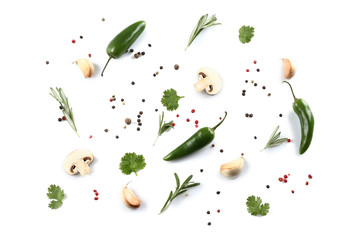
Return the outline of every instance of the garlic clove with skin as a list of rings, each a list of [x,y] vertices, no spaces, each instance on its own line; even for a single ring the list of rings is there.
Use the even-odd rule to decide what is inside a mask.
[[[89,60],[87,59],[81,58],[76,61],[75,62],[83,73],[84,77],[87,78],[91,77],[93,75],[94,71],[94,67],[93,63]]]
[[[290,79],[294,76],[296,72],[296,68],[289,59],[285,58],[281,60],[283,61],[284,74],[284,78],[286,79]]]
[[[127,186],[129,184],[125,184],[127,185],[122,189],[122,198],[125,204],[129,207],[136,208],[140,207],[141,201]]]
[[[234,177],[238,175],[242,170],[244,166],[244,158],[242,157],[239,158],[224,164],[220,166],[220,172],[223,176],[228,177]]]

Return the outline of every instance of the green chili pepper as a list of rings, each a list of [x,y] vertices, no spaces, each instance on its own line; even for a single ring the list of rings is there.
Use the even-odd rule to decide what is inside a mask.
[[[208,127],[205,127],[200,129],[182,144],[175,149],[162,159],[168,161],[180,158],[190,154],[202,148],[212,142],[215,136],[215,129],[222,124],[222,123],[225,119],[227,115],[227,112],[225,112],[225,116],[222,121],[212,128]]]
[[[114,37],[108,45],[106,51],[109,57],[109,58],[101,74],[103,77],[103,73],[109,62],[112,58],[117,59],[121,57],[129,48],[136,40],[141,34],[144,30],[146,25],[145,21],[138,21],[129,26],[123,30],[116,36]]]
[[[301,129],[301,140],[300,144],[299,153],[302,154],[306,152],[310,145],[312,140],[314,127],[314,117],[312,112],[309,106],[303,99],[299,99],[295,97],[292,87],[287,81],[282,81],[289,85],[293,96],[294,98],[293,109],[295,113],[296,113],[300,121]]]

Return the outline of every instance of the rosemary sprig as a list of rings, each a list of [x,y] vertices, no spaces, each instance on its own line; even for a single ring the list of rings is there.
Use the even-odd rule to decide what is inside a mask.
[[[164,205],[159,214],[163,213],[168,207],[173,200],[178,196],[183,193],[187,191],[187,189],[200,185],[200,183],[190,182],[193,176],[191,175],[185,180],[181,186],[180,185],[180,181],[178,176],[175,172],[174,174],[176,181],[176,188],[174,192],[172,191],[171,191],[167,200]]]
[[[65,117],[67,121],[79,137],[75,124],[74,119],[72,109],[69,104],[68,99],[65,95],[64,90],[63,92],[62,88],[57,88],[56,86],[56,92],[51,86],[51,91],[50,95],[53,97],[60,103],[63,114]]]
[[[208,27],[218,25],[222,23],[215,23],[217,19],[215,14],[211,16],[208,19],[208,14],[204,14],[199,20],[196,26],[193,30],[190,36],[187,47],[186,46],[185,50],[190,46],[193,41],[199,34],[202,30]]]
[[[279,126],[277,126],[271,135],[269,140],[268,142],[263,150],[266,150],[264,149],[268,148],[276,147],[287,141],[287,138],[281,138],[279,139],[281,132],[276,133],[278,132]]]
[[[158,134],[154,143],[153,146],[155,146],[155,144],[159,136],[160,136],[167,130],[171,127],[172,127],[173,121],[167,122],[167,124],[164,120],[164,112],[162,112],[162,115],[159,115],[159,129]]]

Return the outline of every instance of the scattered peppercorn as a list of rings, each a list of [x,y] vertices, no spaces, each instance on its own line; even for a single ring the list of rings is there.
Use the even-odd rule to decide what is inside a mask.
[[[260,72],[260,69],[255,70],[258,72]]]
[[[309,179],[312,179],[312,175],[310,173],[308,176]]]
[[[113,104],[112,109],[115,109],[115,106]]]
[[[242,96],[245,96],[246,95],[244,91],[242,94]]]
[[[119,137],[118,135],[115,136],[117,140]]]
[[[267,186],[265,187],[269,189],[271,187],[269,185],[265,185]]]
[[[93,136],[91,135],[89,136],[90,140]]]
[[[155,109],[155,112],[159,111],[157,110],[159,109]]]
[[[138,126],[142,126],[142,123],[140,122],[139,121]]]
[[[248,83],[248,80],[245,80],[245,83]]]
[[[145,99],[142,99],[142,102],[145,102]]]
[[[253,63],[256,64],[257,62],[255,59]]]
[[[83,39],[83,36],[80,36],[80,39]]]
[[[173,127],[177,124],[174,123],[172,123],[172,127]]]
[[[103,130],[106,132],[108,132],[108,129]]]
[[[97,192],[94,194],[97,196],[100,194]]]
[[[141,55],[145,55],[145,54],[144,50],[142,53],[141,51]]]
[[[220,209],[218,209],[217,212],[220,213]]]
[[[92,55],[89,53],[88,55],[90,59]]]
[[[291,140],[289,139],[287,139],[287,142],[291,142]]]
[[[59,108],[61,111],[63,108],[63,106],[60,105]]]
[[[134,55],[135,58],[139,58],[140,55],[137,53],[135,54]]]
[[[137,115],[138,118],[142,117],[140,116],[142,115]]]
[[[138,124],[140,122],[142,121],[139,119],[137,119]]]
[[[140,131],[140,128],[138,126],[137,131]]]
[[[254,80],[251,80],[252,85],[254,82]]]
[[[105,18],[102,18],[102,21],[105,21]]]
[[[255,83],[254,85],[256,88],[257,84],[257,83]]]
[[[249,69],[246,69],[246,72],[249,72]]]
[[[284,175],[284,178],[288,178],[288,176],[286,175]]]
[[[195,127],[198,128],[198,125],[196,123]]]
[[[134,49],[130,49],[130,53],[134,52]]]
[[[98,192],[96,191],[98,190],[93,190],[94,193]]]
[[[287,179],[284,179],[284,183],[287,183]]]
[[[124,105],[125,105],[125,102],[121,103]]]
[[[157,71],[154,73],[157,75],[160,73]]]
[[[175,70],[178,70],[179,69],[179,65],[177,64],[175,64],[174,67]]]
[[[268,96],[271,96],[271,93],[268,93]]]
[[[192,108],[191,113],[195,113],[195,109],[193,109]]]
[[[65,122],[66,118],[65,115],[64,117],[63,115],[62,120],[64,120]]]
[[[261,88],[265,90],[267,88],[264,86]]]
[[[163,66],[160,66],[161,71],[163,68]]]
[[[98,200],[100,198],[96,197],[95,196],[94,200]]]
[[[141,111],[138,113],[141,115],[144,113]]]
[[[283,181],[283,178],[279,177],[281,178],[277,179],[281,182]]]
[[[124,99],[122,97],[121,102],[124,102]]]
[[[200,169],[200,172],[203,172],[203,169]]]
[[[279,116],[280,117],[284,116],[280,113]]]
[[[149,44],[147,45],[150,47],[153,45]]]
[[[249,117],[252,118],[253,116],[252,112],[250,115],[249,113]]]
[[[223,153],[223,149],[220,149],[220,152]]]
[[[254,139],[257,139],[256,135],[255,137],[254,135]]]
[[[246,112],[245,117],[249,117],[249,114],[247,113]]]
[[[209,227],[211,224],[211,222],[208,222]]]
[[[213,144],[210,146],[214,148],[215,146],[215,144]]]
[[[220,191],[218,191],[215,193],[219,195],[220,193]]]
[[[309,183],[307,180],[305,184],[307,187]]]
[[[62,120],[62,118],[58,118],[58,121],[61,122]]]
[[[190,122],[190,119],[188,118],[185,120],[188,122]]]
[[[176,117],[179,117],[179,114],[177,114]]]
[[[197,120],[196,119],[195,124],[198,124],[200,122]]]
[[[290,191],[294,194],[295,191],[294,190]]]
[[[133,81],[130,83],[133,85],[135,85],[135,82]]]
[[[46,61],[46,64],[49,64],[49,61]]]
[[[73,39],[72,42],[74,44],[77,42]]]
[[[108,100],[111,102],[114,100],[112,98]]]
[[[156,74],[154,72],[153,76],[156,77]]]

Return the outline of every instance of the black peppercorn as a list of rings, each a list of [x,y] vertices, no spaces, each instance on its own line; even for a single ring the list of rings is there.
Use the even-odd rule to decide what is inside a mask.
[[[271,96],[271,93],[268,93],[268,96]]]
[[[280,112],[279,117],[282,117],[282,114]]]
[[[163,66],[160,66],[161,71],[163,68]]]
[[[145,102],[145,99],[142,99],[142,102]]]
[[[49,64],[49,61],[46,61],[46,64]]]
[[[207,214],[210,214],[210,211],[207,211]]]
[[[209,227],[211,224],[211,222],[208,222]]]
[[[134,55],[135,58],[139,58],[140,55],[137,53],[135,54]]]
[[[159,111],[157,110],[159,109],[155,109],[155,112]]]
[[[245,83],[248,83],[248,80],[245,80]]]
[[[153,45],[149,44],[147,45],[150,47]]]
[[[121,102],[124,102],[124,99],[122,97]]]
[[[220,149],[220,152],[223,153],[223,149]]]
[[[62,118],[58,118],[58,121],[61,122],[62,120]]]
[[[246,95],[244,91],[242,94],[242,96],[245,96]]]
[[[137,115],[138,118],[142,117],[140,116],[142,115]]]
[[[254,139],[257,139],[256,135],[255,137],[254,135]]]
[[[261,88],[265,90],[267,88],[264,86]]]
[[[144,113],[141,111],[138,113],[141,115]]]
[[[137,131],[140,131],[140,128],[138,126]]]
[[[80,39],[83,39],[83,36],[80,36]]]
[[[249,117],[249,114],[247,113],[246,112],[245,117]]]
[[[259,67],[258,69],[256,69],[257,72],[261,72],[260,71]]]
[[[133,85],[135,85],[135,82],[133,81],[130,83]]]
[[[215,193],[219,195],[220,193],[220,191],[218,191]]]
[[[252,112],[250,115],[249,113],[249,117],[252,118],[253,116]]]
[[[200,169],[200,172],[203,172],[203,169]]]
[[[103,130],[106,132],[108,132],[108,129]]]
[[[120,138],[118,137],[120,136],[116,135],[116,139]]]
[[[134,50],[132,49],[130,49],[130,53],[134,52]]]
[[[257,83],[254,83],[254,86],[257,86]]]
[[[112,106],[112,109],[115,109],[115,106]]]
[[[138,124],[140,122],[142,121],[139,119],[137,119]]]
[[[179,65],[177,64],[175,64],[174,67],[175,70],[178,70],[179,69]]]
[[[145,52],[141,52],[141,55],[145,55]]]
[[[213,147],[215,147],[215,144],[210,145]]]
[[[140,122],[139,121],[138,126],[142,126],[142,123]]]
[[[59,106],[59,109],[62,110],[63,108],[63,106]]]
[[[265,187],[269,189],[271,187],[269,185],[265,185],[267,186]]]

